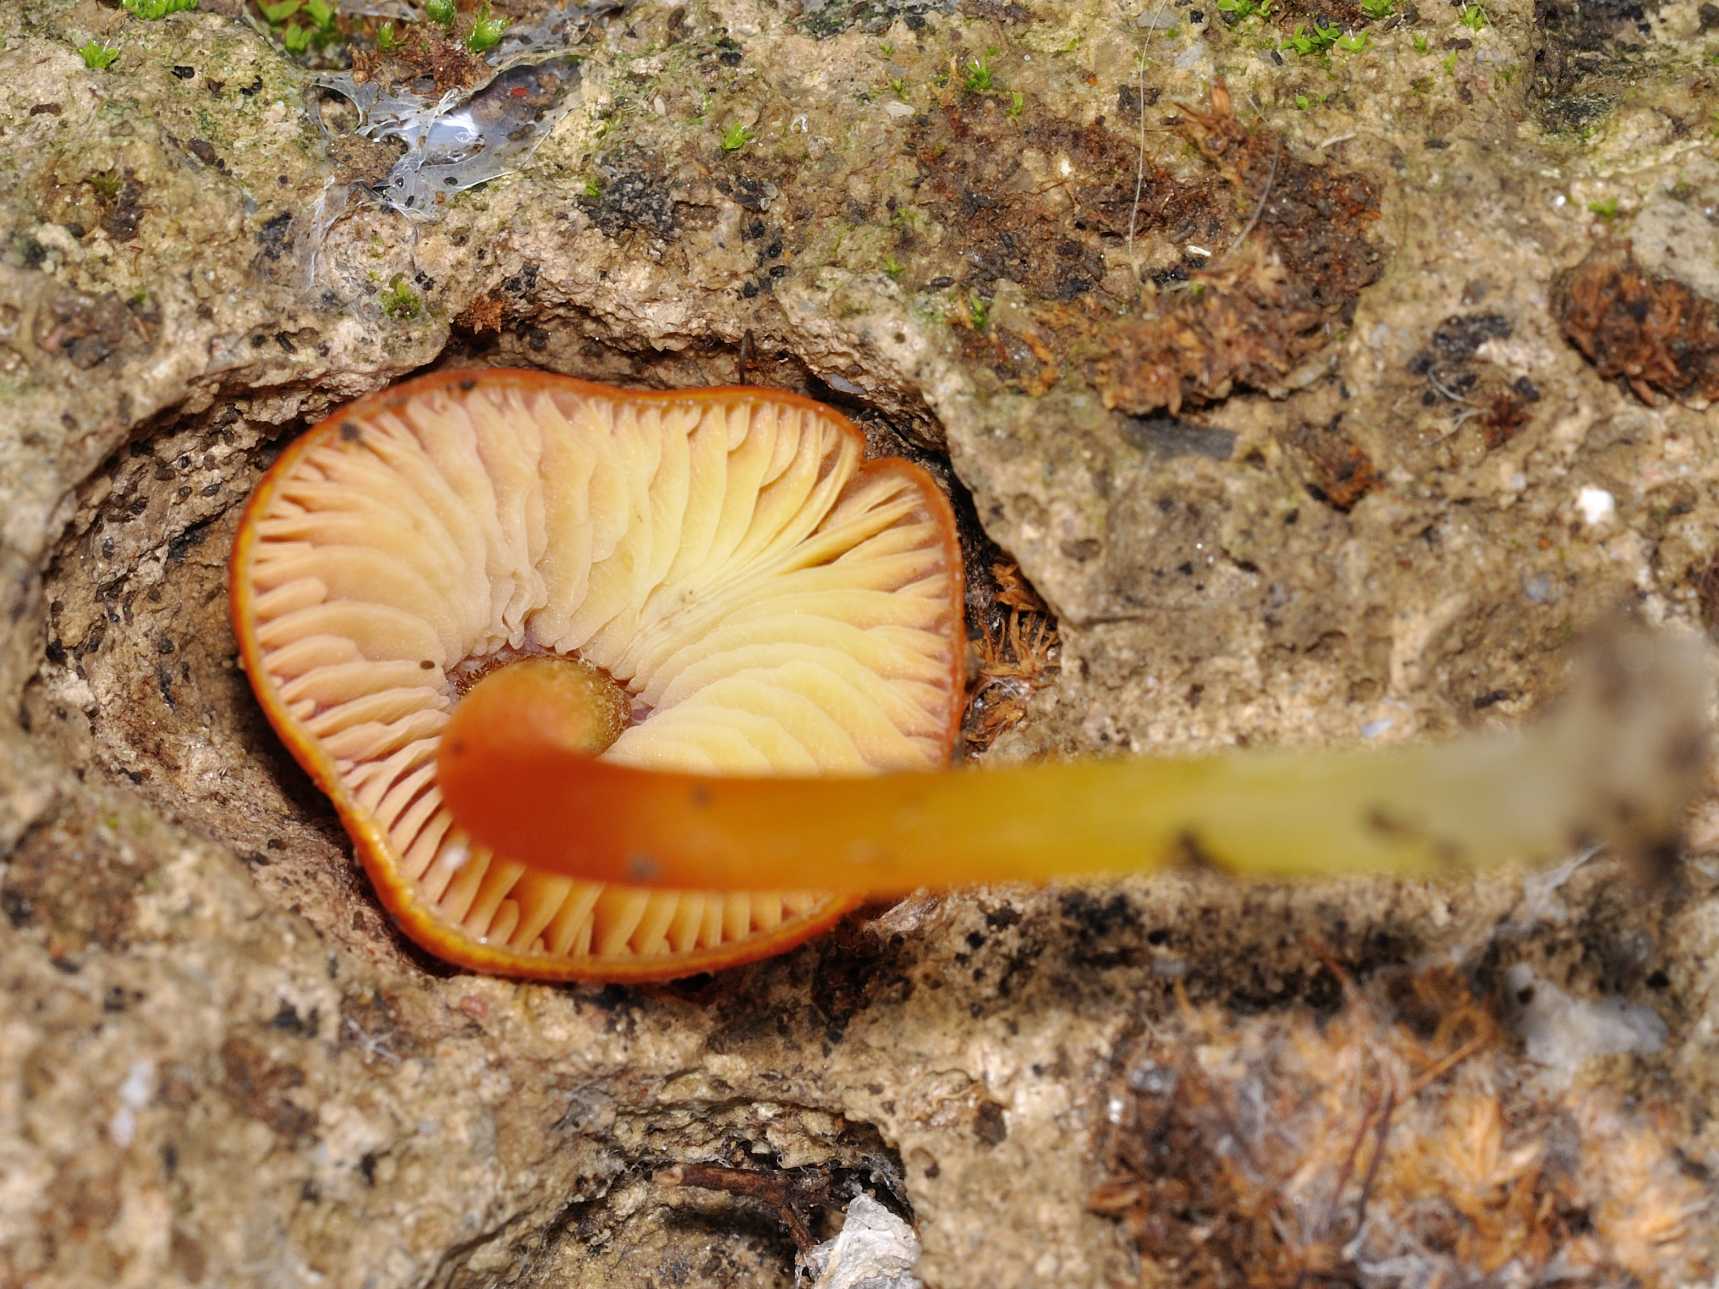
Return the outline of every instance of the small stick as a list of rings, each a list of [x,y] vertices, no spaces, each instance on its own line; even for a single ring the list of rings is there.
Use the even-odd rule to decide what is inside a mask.
[[[710,1164],[690,1163],[675,1166],[655,1174],[653,1180],[665,1185],[717,1191],[757,1201],[770,1208],[787,1229],[799,1252],[804,1253],[818,1243],[800,1209],[816,1202],[813,1196],[790,1176]]]

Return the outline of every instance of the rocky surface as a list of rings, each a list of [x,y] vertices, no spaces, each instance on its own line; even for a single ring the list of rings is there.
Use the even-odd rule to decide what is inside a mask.
[[[356,871],[334,816],[272,740],[232,659],[223,564],[245,495],[287,436],[346,399],[430,364],[506,362],[652,386],[750,381],[813,391],[942,470],[967,512],[979,696],[972,745],[988,756],[1411,738],[1520,717],[1556,688],[1568,639],[1620,601],[1652,622],[1719,621],[1719,339],[1719,22],[1706,4],[1333,7],[1329,48],[1314,7],[896,1],[642,3],[591,28],[575,92],[527,166],[411,220],[353,186],[387,177],[399,149],[353,138],[351,113],[234,1],[147,22],[97,0],[19,0],[0,13],[0,1200],[0,1286],[790,1284],[795,1249],[779,1211],[755,1196],[671,1186],[657,1174],[690,1161],[789,1178],[818,1225],[864,1189],[914,1223],[927,1285],[1277,1282],[1312,1269],[1380,1285],[1494,1274],[1500,1283],[1696,1283],[1713,1270],[1719,903],[1706,823],[1670,883],[1644,891],[1607,857],[1553,877],[1263,890],[1180,876],[1107,887],[973,892],[876,911],[787,959],[668,989],[554,988],[467,976],[423,958],[391,929]],[[331,67],[373,48],[376,20],[352,13],[316,57]],[[1439,1195],[1447,1219],[1430,1227],[1403,1195]],[[89,39],[119,51],[104,70],[76,52]],[[522,26],[547,6],[497,5]]]

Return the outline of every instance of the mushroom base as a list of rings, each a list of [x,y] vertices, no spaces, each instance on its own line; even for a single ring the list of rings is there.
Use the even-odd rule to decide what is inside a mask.
[[[597,756],[609,749],[628,726],[642,720],[650,709],[636,702],[604,669],[578,656],[508,649],[480,658],[472,658],[449,670],[448,680],[462,700],[478,687],[513,686],[523,680],[550,710],[544,715],[555,725],[560,738],[586,755]]]

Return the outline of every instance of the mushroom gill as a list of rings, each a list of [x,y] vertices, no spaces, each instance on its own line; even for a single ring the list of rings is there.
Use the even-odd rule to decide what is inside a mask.
[[[245,667],[268,717],[294,755],[333,800],[380,895],[407,933],[437,954],[475,968],[548,978],[661,979],[777,953],[828,925],[855,901],[821,891],[815,851],[783,890],[719,891],[635,887],[552,873],[473,843],[444,807],[436,763],[443,732],[466,689],[529,673],[538,715],[582,754],[629,767],[705,774],[858,774],[934,767],[946,761],[958,721],[961,688],[959,551],[947,502],[922,471],[900,460],[864,462],[861,434],[828,408],[791,395],[748,388],[640,394],[542,374],[495,370],[445,373],[409,382],[351,405],[294,442],[256,488],[231,563],[231,609]]]

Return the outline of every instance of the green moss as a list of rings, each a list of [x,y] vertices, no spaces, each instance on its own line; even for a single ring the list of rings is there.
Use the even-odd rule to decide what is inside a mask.
[[[990,62],[992,51],[987,51],[986,56],[970,61],[963,80],[963,87],[968,93],[981,94],[990,92],[994,87],[994,74]]]
[[[1217,10],[1232,26],[1252,17],[1267,17],[1272,7],[1273,0],[1217,0]]]
[[[506,19],[491,16],[489,2],[485,0],[474,21],[473,27],[466,40],[467,48],[474,53],[484,53],[498,44],[508,24]]]
[[[380,293],[378,300],[384,315],[396,321],[409,321],[418,318],[423,310],[422,299],[401,274],[396,274],[391,280],[387,289]]]
[[[198,5],[198,0],[121,0],[122,7],[135,17],[149,21],[159,20],[171,14],[196,9]]]
[[[1342,29],[1334,24],[1327,24],[1323,18],[1315,18],[1311,30],[1299,23],[1288,39],[1280,48],[1291,50],[1302,57],[1324,53],[1339,42],[1343,35]]]
[[[86,67],[92,70],[103,70],[112,64],[119,56],[119,50],[91,39],[77,49]]]
[[[117,196],[123,184],[123,177],[116,168],[90,173],[85,180],[98,196],[106,200],[111,200]]]

